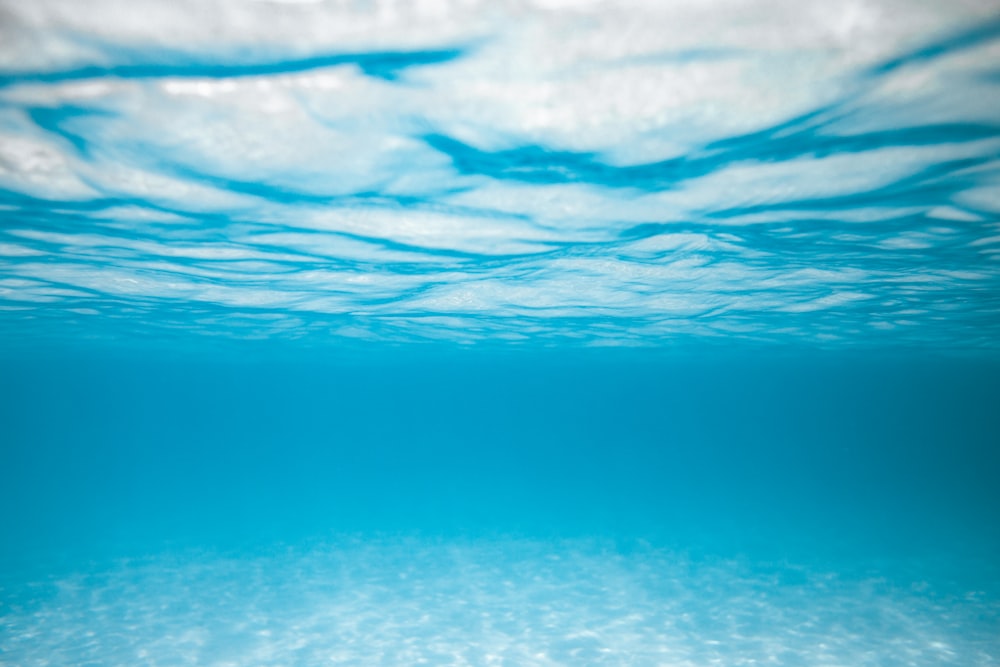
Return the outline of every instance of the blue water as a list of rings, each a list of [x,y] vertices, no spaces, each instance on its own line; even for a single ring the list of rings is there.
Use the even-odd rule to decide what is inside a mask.
[[[1000,37],[1000,6],[878,0],[827,4],[721,0],[693,4],[624,2],[356,3],[216,0],[188,5],[42,2],[0,5],[0,665],[585,665],[1000,666]]]

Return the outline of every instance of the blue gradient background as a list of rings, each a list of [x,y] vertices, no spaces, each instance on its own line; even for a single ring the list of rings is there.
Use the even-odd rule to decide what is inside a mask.
[[[1000,69],[1000,9],[993,3],[682,3],[244,3],[222,0],[190,6],[0,2],[0,665],[84,664],[827,665],[1000,665]]]
[[[994,364],[841,354],[750,356],[737,352],[684,360],[637,353],[394,353],[348,361],[158,361],[96,358],[7,363],[3,415],[11,443],[4,451],[4,551],[7,558],[33,553],[32,546],[87,551],[93,547],[145,549],[172,542],[217,548],[354,531],[448,534],[522,533],[542,538],[593,534],[661,540],[673,546],[810,558],[956,556],[979,555],[992,578],[997,544],[997,370]]]

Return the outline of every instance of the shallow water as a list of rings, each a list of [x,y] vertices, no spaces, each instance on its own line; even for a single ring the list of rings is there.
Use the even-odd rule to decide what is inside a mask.
[[[1000,269],[1000,116],[1000,7],[987,3],[801,3],[719,0],[710,3],[556,2],[431,3],[233,2],[81,6],[53,1],[0,6],[0,665],[881,665],[1000,666]]]

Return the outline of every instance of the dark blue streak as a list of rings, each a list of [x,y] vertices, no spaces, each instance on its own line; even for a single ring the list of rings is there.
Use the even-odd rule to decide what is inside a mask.
[[[772,128],[711,143],[688,155],[657,162],[631,166],[619,167],[599,162],[593,153],[554,151],[531,145],[498,151],[484,151],[444,135],[433,134],[423,137],[427,144],[451,158],[456,169],[462,174],[487,176],[496,179],[542,184],[584,183],[613,188],[635,188],[648,191],[666,190],[684,181],[701,177],[740,162],[779,162],[807,156],[824,157],[835,154],[862,153],[882,148],[964,143],[1000,137],[1000,125],[973,123],[946,123],[845,135],[825,134],[822,127],[812,127],[790,134],[786,133],[789,122]]]
[[[243,64],[216,62],[174,62],[177,57],[168,57],[159,62],[154,61],[134,64],[90,65],[61,71],[33,71],[0,73],[0,88],[20,83],[54,83],[110,77],[122,79],[195,78],[217,79],[290,74],[343,65],[356,65],[367,75],[386,80],[395,80],[402,71],[411,67],[439,64],[459,58],[464,52],[458,48],[420,51],[395,51],[322,55],[305,58]]]
[[[988,155],[945,162],[928,167],[916,173],[875,189],[837,196],[784,201],[757,205],[731,208],[705,213],[710,218],[723,219],[752,214],[780,211],[849,211],[864,207],[894,208],[899,207],[930,207],[949,202],[954,195],[989,181],[983,173],[962,173],[997,162],[1000,155]]]
[[[1000,38],[1000,15],[983,24],[947,37],[934,43],[928,44],[908,53],[893,58],[871,69],[870,73],[875,76],[891,72],[910,64],[931,60],[957,52],[982,45]]]
[[[87,154],[88,142],[83,135],[68,128],[74,119],[97,116],[108,116],[112,115],[106,111],[70,105],[56,107],[34,107],[26,110],[29,117],[39,128],[61,137],[67,141],[80,153]]]

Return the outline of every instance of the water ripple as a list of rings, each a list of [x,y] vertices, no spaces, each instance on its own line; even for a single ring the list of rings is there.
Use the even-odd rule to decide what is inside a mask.
[[[751,30],[721,8],[631,6],[554,9],[501,3],[435,12],[429,7],[242,6],[219,0],[193,12],[156,10],[178,36],[132,22],[101,4],[91,12],[54,3],[4,8],[7,43],[0,50],[0,315],[6,340],[168,340],[182,333],[239,339],[516,341],[552,344],[665,346],[702,341],[995,350],[1000,339],[1000,117],[1000,91],[992,64],[1000,44],[1000,20],[988,8],[955,10],[932,3],[892,23],[893,1],[857,4],[841,21],[817,5],[756,4]],[[214,40],[201,33],[200,18],[220,31]]]

